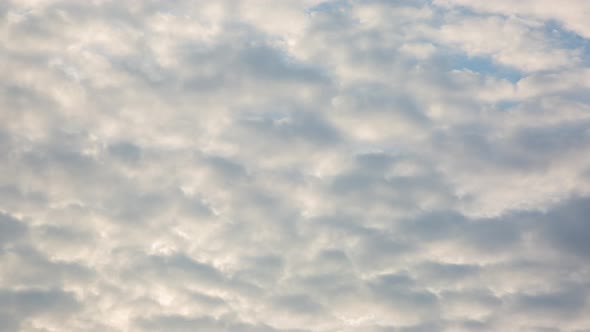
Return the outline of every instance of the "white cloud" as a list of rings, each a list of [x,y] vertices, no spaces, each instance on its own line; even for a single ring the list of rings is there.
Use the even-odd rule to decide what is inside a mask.
[[[557,5],[554,1],[548,0],[526,0],[515,2],[507,0],[491,1],[461,0],[434,0],[433,4],[451,7],[463,6],[475,11],[487,13],[494,13],[506,16],[520,16],[540,21],[549,21],[553,20],[558,22],[568,29],[586,38],[590,37],[590,29],[585,19],[590,11],[590,5],[587,1],[581,0],[568,0]]]
[[[486,17],[462,18],[448,24],[443,25],[437,33],[441,41],[459,48],[469,56],[489,56],[500,65],[511,66],[524,71],[534,71],[551,70],[574,66],[579,62],[579,50],[569,50],[555,47],[542,31],[542,26],[537,25],[531,26],[518,19],[493,16]]]
[[[430,1],[219,1],[83,2],[59,1],[10,1],[0,5],[0,260],[0,331],[469,331],[552,330],[581,331],[589,328],[588,241],[590,230],[587,220],[590,192],[590,131],[587,53],[588,25],[581,18],[587,5],[573,0],[553,11],[541,0],[518,2]]]

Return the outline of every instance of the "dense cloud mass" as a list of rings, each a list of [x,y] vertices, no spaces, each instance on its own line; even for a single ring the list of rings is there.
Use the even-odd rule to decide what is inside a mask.
[[[0,332],[86,331],[91,332],[140,331],[344,331],[590,331],[590,2],[586,0],[215,0],[92,0],[3,0],[0,6]]]

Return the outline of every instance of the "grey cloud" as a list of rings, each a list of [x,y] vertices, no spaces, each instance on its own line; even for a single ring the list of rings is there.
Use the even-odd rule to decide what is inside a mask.
[[[226,302],[221,298],[213,296],[211,296],[197,292],[194,292],[190,294],[191,298],[198,302],[203,303],[209,306],[213,307],[222,306],[226,305]]]
[[[439,300],[437,296],[429,291],[420,287],[408,276],[396,274],[382,275],[371,281],[368,285],[375,299],[383,304],[392,308],[397,311],[421,317],[431,317],[437,315]]]
[[[416,332],[429,331],[438,330],[443,328],[443,324],[427,323],[422,323],[424,324],[419,324],[411,326],[397,327],[386,327],[378,330],[381,332],[381,331],[386,332]]]
[[[320,68],[307,67],[301,64],[293,63],[297,60],[293,59],[289,60],[285,54],[280,54],[277,50],[264,46],[254,46],[246,49],[241,57],[252,73],[257,77],[276,79],[277,77],[281,80],[294,80],[303,82],[310,84],[327,80],[327,79],[322,73]]]
[[[286,295],[284,296],[280,296],[274,299],[273,303],[274,302],[279,308],[284,309],[294,314],[321,314],[323,310],[321,305],[317,303],[309,297],[305,295]]]
[[[284,115],[278,114],[263,115],[260,117],[250,117],[243,119],[240,123],[249,134],[260,135],[260,140],[269,140],[273,141],[278,140],[288,143],[300,141],[322,145],[326,144],[330,145],[336,143],[340,140],[340,133],[334,128],[323,118],[310,112],[302,111],[296,111],[294,112],[289,112]]]
[[[535,294],[520,294],[511,299],[511,305],[515,308],[516,312],[526,315],[541,315],[561,317],[574,317],[578,314],[584,312],[588,298],[588,293],[576,289],[562,291],[541,293]]]
[[[258,295],[262,292],[258,287],[254,285],[227,275],[210,265],[193,259],[182,254],[176,254],[169,256],[150,256],[144,266],[140,265],[136,267],[162,280],[174,280],[188,285],[196,285],[221,289],[228,289],[243,296],[248,296]],[[129,270],[125,273],[132,274],[134,270]]]
[[[496,167],[519,171],[538,169],[542,170],[556,163],[573,151],[586,148],[588,141],[587,131],[590,126],[585,122],[578,122],[572,123],[561,123],[557,125],[541,126],[520,128],[502,138],[490,138],[493,134],[489,128],[474,128],[470,126],[466,128],[455,128],[452,134],[445,133],[434,136],[435,144],[452,153],[457,153],[463,155],[479,155],[473,159],[474,167]]]
[[[65,283],[72,282],[74,283],[88,281],[92,276],[92,271],[83,265],[72,262],[67,262],[53,261],[42,253],[30,248],[18,248],[5,252],[0,258],[8,270],[2,273],[5,280],[15,285],[26,285],[38,287],[60,287]],[[20,264],[14,264],[15,259]]]
[[[223,325],[218,323],[216,320],[210,317],[194,318],[179,316],[159,316],[161,317],[156,317],[139,321],[139,326],[141,329],[158,331],[162,329],[168,329],[172,331],[194,331],[195,329],[200,330],[219,331],[223,331]]]
[[[184,65],[192,69],[182,84],[186,90],[196,93],[202,93],[213,90],[239,87],[244,86],[248,90],[254,92],[258,85],[263,85],[272,80],[274,85],[308,84],[315,85],[329,83],[329,76],[323,72],[321,67],[314,67],[290,57],[279,49],[272,47],[264,42],[265,37],[263,33],[251,27],[245,26],[225,26],[228,30],[228,40],[221,39],[212,46],[194,42],[178,45],[178,54]]]
[[[15,291],[4,289],[0,289],[0,303],[2,303],[2,309],[0,309],[0,317],[8,317],[2,321],[7,323],[0,328],[5,329],[12,327],[19,329],[25,320],[40,314],[49,313],[55,317],[67,317],[73,314],[81,308],[81,304],[76,300],[73,294],[56,289],[49,290],[33,289],[28,289]]]
[[[280,256],[268,255],[255,257],[247,257],[243,258],[243,262],[244,267],[237,272],[235,276],[239,279],[256,284],[261,286],[270,283],[272,283],[279,279],[285,272],[285,264],[283,260]]]
[[[482,269],[480,266],[471,264],[444,264],[436,262],[425,262],[418,267],[417,274],[429,280],[434,280],[432,279],[440,280],[444,282],[451,282],[479,275]]]
[[[587,217],[590,213],[590,201],[586,196],[569,200],[557,207],[548,211],[546,214],[539,216],[544,227],[541,231],[541,236],[554,246],[560,250],[564,250],[585,260],[588,259],[588,252],[590,252],[590,246],[587,240],[590,235],[590,224]]]
[[[0,293],[0,297],[6,305],[4,310],[12,313],[29,315],[55,309],[56,312],[62,312],[66,313],[77,308],[78,304],[73,295],[59,290],[41,290],[32,289],[28,290],[16,291],[2,290]]]
[[[131,143],[125,142],[110,145],[108,148],[109,153],[113,155],[116,158],[124,162],[131,163],[137,162],[141,157],[141,148]]]
[[[469,220],[460,215],[445,213],[437,214],[428,214],[402,224],[401,227],[406,234],[416,236],[418,240],[435,241],[460,241],[467,245],[484,251],[493,250],[510,250],[519,243],[520,237],[520,230],[517,223],[506,222],[502,220]]]
[[[175,255],[171,257],[162,257],[156,256],[151,258],[158,268],[156,270],[165,273],[172,273],[177,272],[182,273],[186,273],[190,276],[198,278],[208,282],[218,282],[223,280],[223,275],[217,270],[209,265],[193,260],[183,255]]]
[[[302,332],[306,330],[284,329],[275,329],[269,326],[261,325],[254,325],[243,323],[233,322],[231,318],[225,319],[217,319],[205,316],[203,317],[187,317],[176,315],[170,316],[162,316],[139,320],[137,325],[142,329],[150,331],[159,331],[162,329],[166,329],[172,331],[193,331],[197,330],[218,331],[250,331],[273,332],[283,331],[286,332]]]
[[[206,156],[203,158],[206,165],[207,163],[215,173],[218,173],[221,179],[227,179],[231,181],[234,181],[247,176],[247,171],[243,166],[236,162],[220,156]]]
[[[553,127],[535,128],[526,128],[516,134],[515,142],[521,149],[523,155],[529,154],[533,158],[543,154],[547,159],[559,158],[561,154],[568,153],[568,152],[587,148],[590,138],[590,134],[588,130],[590,127],[590,123],[586,122],[568,123]]]
[[[19,323],[17,319],[12,315],[4,313],[0,313],[0,331],[3,331],[8,332],[17,330],[19,327]]]
[[[25,188],[19,186],[11,185],[8,185],[0,187],[0,198],[3,202],[4,206],[7,208],[9,207],[13,209],[24,209],[28,208],[31,209],[42,205],[47,203],[47,194],[41,191]]]
[[[481,290],[477,290],[449,291],[443,292],[441,295],[442,301],[447,304],[450,304],[454,302],[460,302],[464,303],[468,306],[477,305],[481,305],[489,308],[493,310],[504,304],[504,300],[496,296],[488,290],[483,289]]]
[[[20,221],[10,216],[11,215],[0,214],[0,244],[4,245],[26,235],[27,231],[27,226]]]

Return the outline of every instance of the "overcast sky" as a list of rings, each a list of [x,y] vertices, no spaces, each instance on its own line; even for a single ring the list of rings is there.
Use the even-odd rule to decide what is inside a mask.
[[[313,332],[474,331],[589,332],[590,324],[590,1],[584,0],[50,0],[0,0],[0,332],[286,331]]]

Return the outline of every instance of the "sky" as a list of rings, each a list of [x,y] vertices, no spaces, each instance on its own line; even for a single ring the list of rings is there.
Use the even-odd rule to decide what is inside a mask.
[[[160,331],[311,332],[525,331],[534,332],[590,332],[590,2],[586,0],[117,0],[4,0],[0,2],[0,332],[138,332]]]

